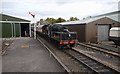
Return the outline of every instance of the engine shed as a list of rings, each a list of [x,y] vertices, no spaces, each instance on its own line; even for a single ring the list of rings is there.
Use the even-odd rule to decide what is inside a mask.
[[[31,35],[31,31],[30,27],[31,29],[30,22],[29,20],[28,20],[16,17],[4,14],[0,14],[0,17],[2,17],[2,20],[0,21],[1,25],[0,23],[1,26],[0,26],[2,34],[1,33],[2,36],[0,37],[4,38],[17,37],[28,37]]]
[[[75,32],[77,32],[78,36],[78,41],[81,42],[95,42],[108,41],[109,39],[109,32],[111,27],[115,27],[120,26],[120,20],[118,20],[118,16],[120,16],[120,11],[116,11],[116,12],[109,13],[96,16],[86,18],[82,20],[76,21],[65,22],[61,23],[57,23],[57,24],[61,24],[67,27],[68,27],[69,30]]]

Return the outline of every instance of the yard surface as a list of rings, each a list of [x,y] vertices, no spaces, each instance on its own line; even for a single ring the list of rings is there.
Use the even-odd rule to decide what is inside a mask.
[[[64,72],[64,71],[59,63],[51,56],[50,57],[50,53],[47,50],[41,43],[36,40],[32,38],[26,37],[22,38],[19,38],[15,39],[11,45],[11,46],[8,47],[6,53],[7,54],[2,57],[2,72]]]

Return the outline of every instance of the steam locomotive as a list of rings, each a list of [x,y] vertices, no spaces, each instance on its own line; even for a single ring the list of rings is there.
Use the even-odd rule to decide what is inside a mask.
[[[43,34],[48,37],[48,38],[51,42],[53,44],[59,46],[59,48],[63,49],[66,48],[71,48],[75,46],[77,42],[77,33],[75,32],[71,32],[68,30],[69,29],[60,24],[55,24],[53,25],[44,25],[42,28],[42,34]]]

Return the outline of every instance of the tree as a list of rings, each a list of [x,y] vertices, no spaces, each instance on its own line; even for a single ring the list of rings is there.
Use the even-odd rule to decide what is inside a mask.
[[[49,17],[46,19],[44,20],[49,24],[54,24],[56,20],[53,18],[49,18]]]
[[[66,22],[79,20],[77,17],[70,17],[70,19],[68,20],[66,20],[60,17],[56,19],[48,17],[45,19],[40,19],[40,21],[36,22],[41,24],[39,25],[51,24],[58,23],[65,22],[68,21]]]
[[[56,23],[59,23],[67,21],[66,20],[60,17],[57,19],[56,18]]]
[[[41,18],[39,22],[41,26],[42,25],[44,24],[44,20],[42,19]]]
[[[53,24],[56,23],[65,22],[66,20],[60,17],[57,19],[46,17],[48,18],[44,20],[49,24]]]
[[[79,20],[77,17],[70,17],[69,21],[74,21]]]

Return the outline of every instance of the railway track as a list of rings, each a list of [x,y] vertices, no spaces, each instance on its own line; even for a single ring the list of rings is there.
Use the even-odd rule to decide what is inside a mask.
[[[117,53],[119,54],[120,52],[119,51],[119,47],[116,47],[112,45],[103,44],[99,44],[87,43],[87,45],[89,45],[100,48],[106,50]]]
[[[112,50],[110,50],[97,46],[89,44],[79,43],[77,44],[85,47],[88,48],[101,52],[109,55],[112,56],[116,57],[120,59],[120,57],[119,53]]]
[[[40,38],[39,36],[38,38],[37,38],[39,42],[41,42],[44,47],[51,53],[49,54],[54,56],[53,57],[60,63],[67,73],[71,73],[71,71],[59,60],[61,59],[58,59],[56,55],[46,46]]]
[[[95,72],[93,73],[99,73],[97,74],[106,73],[115,74],[120,72],[116,69],[114,69],[101,63],[102,62],[98,62],[98,60],[93,59],[95,58],[89,57],[90,56],[82,52],[78,51],[74,49],[70,49],[72,50],[65,50],[64,52],[71,56],[75,59],[83,64],[93,71]]]
[[[113,44],[109,45],[106,44],[106,46],[114,47],[115,48],[119,48],[120,50],[120,46],[118,45]]]
[[[51,48],[50,44],[47,44],[45,41],[47,40],[41,39],[41,38],[37,36],[37,38],[40,42],[41,43],[43,44],[50,53],[50,55],[52,55],[62,66],[65,70],[66,73],[69,74],[77,74],[81,73],[86,74],[93,74],[94,72],[95,71],[91,70],[80,62],[79,62],[69,55],[65,53],[61,50],[57,49],[53,48],[55,49]]]
[[[86,74],[91,73],[89,74],[98,73],[96,74],[106,73],[115,74],[120,72],[118,69],[118,67],[108,64],[107,63],[96,58],[91,56],[90,55],[83,52],[80,51],[82,50],[78,51],[79,50],[72,48],[74,49],[67,50],[63,51],[65,50],[54,49],[56,48],[51,48],[50,43],[46,42],[44,43],[43,39],[42,41],[39,42],[43,42],[42,44],[47,48],[51,55],[53,55],[55,58],[63,67],[68,74],[84,73],[84,74],[88,73]],[[41,40],[41,38],[38,39]]]

